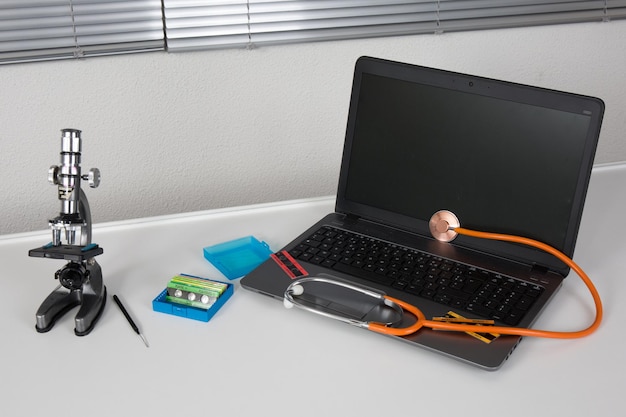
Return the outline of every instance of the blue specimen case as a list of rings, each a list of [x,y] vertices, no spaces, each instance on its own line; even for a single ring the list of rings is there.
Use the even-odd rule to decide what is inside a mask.
[[[187,318],[201,321],[208,322],[227,301],[234,294],[234,285],[220,281],[210,280],[211,281],[219,282],[228,286],[211,307],[207,309],[198,308],[181,304],[170,302],[166,300],[167,293],[167,289],[163,290],[152,302],[153,310],[159,312]],[[201,278],[194,276],[183,274],[179,274],[197,278]]]
[[[254,236],[247,236],[241,238],[204,248],[204,257],[210,262],[222,273],[231,280],[244,276],[270,257],[272,252],[267,243],[258,241]]]

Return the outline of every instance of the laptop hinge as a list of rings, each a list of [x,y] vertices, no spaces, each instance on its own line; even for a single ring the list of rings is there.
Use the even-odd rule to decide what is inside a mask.
[[[531,272],[543,275],[547,274],[549,272],[549,268],[543,265],[535,264],[533,264],[531,268]]]
[[[348,214],[345,215],[345,221],[352,222],[356,223],[360,218],[360,216],[353,214],[348,213]]]

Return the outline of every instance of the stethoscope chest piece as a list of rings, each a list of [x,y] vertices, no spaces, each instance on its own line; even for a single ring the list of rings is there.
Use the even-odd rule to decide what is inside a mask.
[[[433,237],[438,240],[444,242],[449,242],[456,238],[458,234],[454,229],[460,227],[460,222],[456,216],[456,215],[449,211],[445,210],[441,210],[435,213],[434,213],[429,222],[429,228]]]

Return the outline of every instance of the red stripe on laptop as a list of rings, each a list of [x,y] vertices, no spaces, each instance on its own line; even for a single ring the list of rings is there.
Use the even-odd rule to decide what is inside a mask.
[[[282,251],[275,254],[271,254],[271,257],[286,274],[292,279],[308,275],[308,272],[286,251]]]

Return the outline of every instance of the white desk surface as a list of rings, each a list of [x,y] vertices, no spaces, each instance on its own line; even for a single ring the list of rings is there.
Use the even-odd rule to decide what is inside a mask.
[[[56,285],[53,275],[66,261],[28,257],[28,250],[50,242],[50,231],[0,237],[0,262],[4,301],[0,306],[2,341],[0,348],[0,416],[210,415],[219,416],[286,415],[303,416],[446,415],[484,415],[609,416],[623,415],[626,374],[625,344],[626,241],[620,236],[626,229],[623,219],[626,212],[626,165],[595,167],[575,259],[592,278],[602,296],[606,315],[600,330],[588,338],[573,340],[525,339],[504,366],[498,372],[488,372],[388,338],[298,310],[286,310],[280,302],[242,289],[237,282],[233,298],[207,323],[176,317],[152,311],[151,302],[173,275],[182,272],[216,279],[227,280],[203,258],[203,247],[251,234],[277,250],[333,208],[334,199],[328,198],[204,212],[185,215],[94,225],[93,240],[105,249],[98,258],[108,291],[107,307],[93,331],[85,337],[74,336],[74,310],[66,314],[49,333],[40,334],[35,331],[35,311]],[[563,330],[584,328],[592,321],[592,301],[577,276],[571,273],[556,299],[549,305],[535,327]],[[118,294],[147,337],[151,347],[146,348],[111,300],[112,294]],[[91,207],[97,219],[98,207]]]

